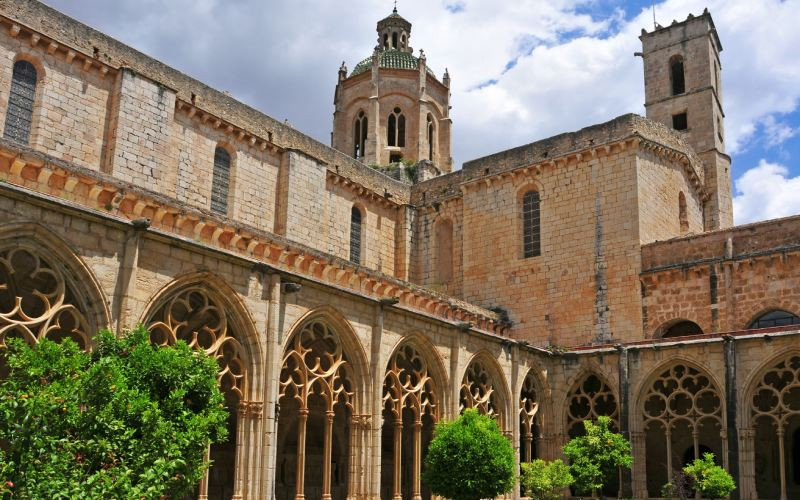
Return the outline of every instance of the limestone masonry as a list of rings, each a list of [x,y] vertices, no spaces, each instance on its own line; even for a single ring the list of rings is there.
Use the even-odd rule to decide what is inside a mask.
[[[9,335],[36,341],[70,336],[88,350],[99,328],[121,331],[143,322],[159,344],[184,340],[218,358],[232,439],[209,450],[213,464],[198,491],[198,498],[422,499],[432,497],[419,475],[434,424],[472,406],[494,417],[524,460],[561,457],[561,445],[582,430],[582,421],[606,414],[633,444],[634,467],[609,484],[606,494],[653,499],[677,468],[708,450],[737,480],[736,498],[799,498],[800,487],[800,216],[734,227],[730,167],[725,145],[720,40],[709,11],[641,34],[646,116],[629,115],[469,161],[458,170],[451,159],[450,74],[431,71],[427,55],[411,48],[411,23],[395,12],[378,22],[376,49],[330,69],[335,95],[330,147],[34,0],[0,0],[0,347]]]

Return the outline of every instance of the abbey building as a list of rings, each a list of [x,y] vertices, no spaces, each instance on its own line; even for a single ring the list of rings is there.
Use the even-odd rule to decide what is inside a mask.
[[[159,344],[184,339],[219,359],[219,380],[231,412],[231,440],[209,449],[213,465],[198,490],[200,498],[418,499],[432,496],[419,475],[435,423],[471,406],[493,416],[518,451],[519,461],[560,457],[560,446],[582,429],[581,421],[607,414],[632,442],[635,464],[605,492],[638,498],[657,497],[670,472],[707,450],[735,477],[737,498],[798,498],[800,485],[800,216],[735,227],[732,221],[730,159],[725,150],[722,45],[708,11],[641,35],[647,117],[628,115],[454,166],[451,157],[450,75],[432,71],[426,55],[412,49],[412,24],[395,12],[378,22],[376,48],[339,67],[330,147],[34,0],[0,0],[0,339],[72,338],[90,350],[94,333],[105,326],[120,331],[142,322]]]

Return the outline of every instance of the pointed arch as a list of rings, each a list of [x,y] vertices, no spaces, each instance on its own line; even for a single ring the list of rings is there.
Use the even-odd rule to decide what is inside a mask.
[[[527,371],[522,379],[521,386],[517,389],[518,399],[518,416],[520,423],[520,462],[529,462],[541,455],[542,432],[544,419],[542,402],[547,398],[544,384],[537,366],[532,366]]]
[[[492,416],[496,419],[501,429],[508,434],[511,427],[509,417],[511,402],[510,390],[507,384],[502,368],[494,357],[487,350],[480,350],[474,354],[467,364],[461,379],[461,387],[459,395],[459,408],[461,412],[468,408],[476,408],[480,413]]]
[[[67,242],[44,226],[36,222],[25,221],[0,225],[0,347],[8,334],[20,336],[33,343],[45,338],[58,339],[67,337],[71,338],[84,348],[91,349],[93,336],[100,330],[110,325],[110,313],[107,300],[98,281],[90,269]]]
[[[413,332],[405,335],[395,343],[391,350],[390,359],[397,353],[399,349],[408,344],[413,345],[425,359],[431,374],[437,387],[443,393],[439,396],[446,401],[448,395],[445,389],[449,386],[450,382],[444,360],[435,345],[423,334],[419,332]],[[446,408],[446,402],[444,402],[441,408]]]
[[[343,497],[356,492],[358,471],[362,457],[357,443],[365,439],[366,419],[361,407],[367,394],[368,368],[365,354],[352,327],[338,311],[328,305],[308,312],[296,321],[285,340],[279,383],[280,416],[278,421],[277,448],[278,463],[275,496],[280,499],[304,496],[307,491],[322,491],[322,498]],[[306,474],[308,467],[316,467],[313,474]]]
[[[699,363],[687,357],[676,357],[662,363],[650,372],[638,390],[634,413],[637,427],[640,427],[645,450],[645,467],[648,491],[651,496],[657,496],[663,484],[671,480],[673,473],[704,452],[713,452],[718,464],[727,465],[727,451],[724,392],[719,388],[724,387]]]

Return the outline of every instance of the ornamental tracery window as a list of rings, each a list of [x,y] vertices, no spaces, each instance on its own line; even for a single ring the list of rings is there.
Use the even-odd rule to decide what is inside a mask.
[[[244,347],[236,337],[232,318],[222,303],[204,287],[199,285],[189,285],[175,292],[149,316],[145,323],[150,333],[151,342],[157,345],[174,345],[180,339],[193,349],[201,350],[217,361],[219,368],[217,378],[229,412],[228,427],[228,442],[212,444],[209,453],[212,464],[199,488],[199,495],[211,498],[228,497],[234,494],[234,483],[237,443],[238,417],[247,410],[246,403],[247,360]],[[254,404],[254,414],[258,414],[257,404]]]
[[[395,107],[389,116],[387,122],[387,145],[391,147],[405,147],[405,119],[404,115],[399,107]]]
[[[502,430],[504,428],[503,417],[502,401],[494,385],[495,383],[493,379],[481,361],[473,361],[467,369],[462,379],[460,391],[459,406],[460,412],[470,408],[474,408],[481,414],[489,416],[495,419]]]
[[[397,351],[390,361],[385,374],[383,389],[384,419],[382,431],[383,460],[387,466],[382,468],[381,488],[387,497],[400,498],[412,498],[430,498],[430,492],[421,483],[422,462],[433,434],[434,425],[438,419],[438,396],[436,387],[430,375],[427,362],[412,345],[406,344]]]
[[[359,112],[354,122],[353,131],[353,141],[354,147],[353,156],[357,159],[363,158],[365,155],[365,146],[368,128],[368,120],[363,110]]]
[[[723,428],[722,401],[717,388],[706,374],[686,364],[677,364],[660,373],[645,394],[641,409],[644,423],[648,490],[651,496],[658,496],[662,485],[671,480],[673,473],[704,453],[710,451],[721,464],[725,449]]]
[[[573,389],[568,397],[567,418],[567,424],[568,434],[570,438],[583,435],[585,431],[583,423],[586,420],[596,421],[599,416],[609,416],[612,420],[612,428],[618,429],[618,408],[616,397],[611,389],[607,384],[594,374],[588,374]]]
[[[343,498],[348,495],[348,487],[353,475],[350,448],[355,437],[353,432],[358,416],[353,414],[354,386],[351,366],[343,350],[341,338],[323,321],[311,321],[299,330],[290,341],[283,359],[279,383],[280,416],[278,434],[278,463],[276,491],[276,498],[310,497],[315,498]]]
[[[23,144],[28,144],[31,130],[37,82],[37,71],[33,64],[25,60],[18,60],[13,66],[11,86],[9,96],[4,131],[4,138]]]
[[[756,487],[759,498],[797,498],[800,493],[800,484],[795,480],[798,464],[796,432],[800,427],[800,356],[795,354],[786,357],[772,365],[759,379],[750,399],[747,403],[753,427],[753,448],[755,453],[756,471]]]
[[[519,403],[521,462],[529,462],[536,458],[539,454],[538,445],[541,430],[539,408],[539,402],[536,389],[535,380],[533,372],[529,372],[524,381],[520,394],[520,401]]]
[[[90,340],[96,327],[88,322],[76,292],[68,282],[64,271],[46,255],[33,246],[15,246],[0,250],[0,348],[5,347],[5,339],[12,337],[22,338],[33,345],[45,338],[56,341],[69,338],[76,342],[82,349],[91,349]]]

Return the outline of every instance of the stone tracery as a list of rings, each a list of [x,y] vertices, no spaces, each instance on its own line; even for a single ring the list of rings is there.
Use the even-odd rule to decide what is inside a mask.
[[[473,361],[467,369],[461,383],[459,407],[460,411],[471,408],[477,409],[479,413],[490,416],[496,420],[501,429],[504,429],[502,404],[497,393],[492,377],[480,361]]]
[[[426,434],[427,440],[432,432],[431,426],[438,418],[437,391],[433,380],[429,374],[427,362],[412,345],[407,344],[398,349],[390,361],[384,378],[383,393],[384,408],[388,411],[393,422],[393,467],[392,494],[393,498],[402,498],[402,464],[404,427],[407,419],[412,429],[412,454],[411,460],[412,469],[410,489],[413,498],[421,498],[421,465],[423,457],[423,424],[429,424]],[[383,425],[388,425],[388,417]]]
[[[777,454],[777,468],[780,490],[775,492],[775,485],[757,481],[758,497],[773,496],[773,493],[779,493],[782,500],[797,494],[796,486],[788,484],[787,475],[787,458],[792,455],[786,452],[787,447],[793,446],[789,443],[792,434],[796,439],[800,422],[800,369],[800,355],[795,354],[787,357],[772,365],[761,378],[750,399],[748,408],[755,432],[756,441],[760,443],[756,452],[756,456],[769,456],[769,448],[778,448],[770,451]],[[798,468],[795,462],[794,469]],[[789,488],[795,488],[792,492]],[[769,489],[774,491],[764,491]]]
[[[533,372],[529,372],[525,379],[520,393],[519,414],[520,419],[521,455],[520,459],[524,462],[529,462],[536,458],[536,454],[538,445],[534,444],[534,440],[538,440],[538,434],[540,429],[539,402],[537,394]]]
[[[91,348],[90,340],[93,330],[79,304],[76,292],[68,283],[64,272],[48,257],[39,250],[28,246],[22,247],[16,246],[0,250],[0,347],[4,347],[6,338],[13,336],[21,337],[30,343],[36,343],[43,339],[58,340],[69,337],[86,350]]]
[[[681,468],[688,459],[701,456],[704,451],[712,451],[720,461],[724,458],[725,441],[721,399],[718,390],[707,374],[680,362],[661,372],[649,388],[643,400],[641,411],[644,419],[645,437],[649,449],[647,454],[648,484],[651,494],[658,494],[660,486],[671,479],[671,471]]]
[[[350,420],[355,420],[353,379],[349,363],[345,355],[338,335],[323,322],[313,320],[303,327],[293,338],[284,357],[280,377],[280,399],[283,406],[292,401],[297,407],[296,425],[297,431],[294,486],[296,499],[306,496],[305,474],[307,453],[306,448],[309,415],[314,411],[323,413],[321,499],[333,498],[331,480],[334,473],[332,466],[333,455],[334,423],[338,411],[348,413]],[[350,421],[350,433],[354,426]]]
[[[146,321],[153,343],[160,345],[173,345],[179,340],[183,340],[192,348],[205,351],[208,355],[216,359],[219,365],[218,380],[223,391],[233,391],[241,401],[245,397],[246,368],[247,364],[243,345],[234,337],[226,309],[203,287],[195,285],[183,289],[176,293]]]
[[[594,374],[588,374],[573,388],[568,399],[569,403],[567,409],[567,427],[569,438],[584,434],[583,421],[588,420],[594,421],[600,416],[607,416],[612,418],[612,427],[618,428],[618,408],[616,396],[607,384]]]

